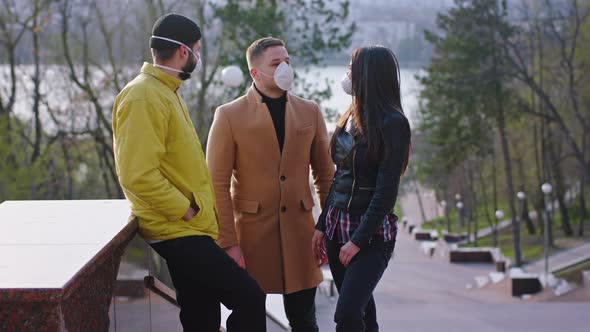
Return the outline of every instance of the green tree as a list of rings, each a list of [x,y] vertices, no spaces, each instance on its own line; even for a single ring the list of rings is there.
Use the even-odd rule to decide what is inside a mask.
[[[506,198],[509,205],[512,222],[516,267],[522,264],[520,245],[520,230],[515,203],[515,193],[512,176],[512,166],[507,129],[507,119],[510,115],[511,104],[511,94],[509,90],[510,73],[505,71],[507,60],[500,43],[503,40],[509,39],[514,32],[505,19],[505,3],[500,4],[495,0],[455,0],[455,5],[448,13],[439,15],[437,22],[438,27],[442,32],[442,37],[428,32],[425,38],[435,45],[432,62],[427,69],[427,76],[421,79],[425,88],[422,96],[427,101],[422,113],[422,128],[429,131],[432,143],[440,148],[438,160],[451,169],[467,159],[481,159],[490,153],[494,136],[492,127],[496,129],[503,157],[506,182]],[[473,184],[474,178],[469,168],[465,175],[468,179],[470,195],[474,196]]]

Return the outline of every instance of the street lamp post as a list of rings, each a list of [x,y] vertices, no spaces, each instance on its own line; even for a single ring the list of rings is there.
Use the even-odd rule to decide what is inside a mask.
[[[463,224],[463,221],[462,210],[464,207],[464,203],[462,201],[458,201],[456,204],[456,208],[458,209],[459,223],[462,227]],[[469,239],[469,233],[468,235],[468,241]]]
[[[543,226],[544,225],[541,225],[537,218],[538,218],[538,214],[536,210],[532,210],[528,212],[528,216],[529,218],[530,219],[538,225],[541,230]]]
[[[423,192],[422,195],[424,199],[424,203],[427,205],[427,209],[425,211],[425,221],[429,221],[435,218],[436,214],[436,206],[435,193],[430,191],[428,192]],[[432,215],[428,217],[428,213],[432,213]],[[434,201],[434,203],[431,202]],[[427,212],[430,211],[432,212]]]
[[[536,220],[538,216],[537,211],[533,210],[532,210],[528,212],[528,215],[530,219],[534,221]]]
[[[535,226],[528,210],[527,203],[527,197],[525,193],[521,191],[516,194],[520,203],[521,209],[519,216],[519,228],[520,226],[522,229],[523,221],[525,225],[529,234],[535,234],[536,232]]]
[[[456,202],[457,209],[461,210],[464,206],[461,200],[462,198],[461,194],[457,193],[456,193],[454,197],[457,203]],[[463,220],[461,215],[459,217],[459,224],[462,228],[463,226]],[[461,209],[458,208],[460,202],[461,204]],[[461,213],[461,211],[460,210],[459,213],[460,215]]]
[[[504,212],[501,210],[497,210],[496,212],[495,210],[495,215],[497,220],[500,220],[504,218]]]
[[[517,223],[517,227],[519,228],[519,232],[522,234],[522,225],[523,221],[525,221],[526,217],[525,204],[526,194],[522,191],[517,192],[517,197],[519,201],[520,205],[520,213],[516,219]],[[519,245],[521,245],[521,242],[519,242]],[[529,233],[531,232],[529,228]]]
[[[521,191],[517,193],[517,197],[519,200],[521,204],[521,216],[524,216],[525,211],[524,210],[524,203],[526,196],[527,195],[523,192]]]
[[[504,217],[504,212],[501,210],[496,210],[495,213],[496,222],[496,226],[494,228],[494,245],[497,246],[498,246],[497,239],[497,233],[496,235],[498,225]]]
[[[444,213],[447,223],[447,230],[450,234],[451,232],[451,222],[449,216],[447,212],[447,204],[446,200],[442,200],[444,201],[441,201],[441,205],[443,209],[443,213]]]
[[[496,224],[494,228],[493,227],[494,237],[494,247],[498,247],[499,246],[498,242],[497,227],[498,223],[504,218],[504,212],[501,210],[496,210],[495,212]],[[502,258],[497,262],[496,263],[496,270],[499,272],[505,272],[506,267],[506,263],[502,255],[501,254]]]
[[[545,194],[545,204],[546,206],[544,228],[544,245],[545,267],[545,280],[547,280],[549,273],[549,266],[548,262],[549,252],[549,234],[550,216],[551,218],[550,212],[552,185],[548,183],[544,183],[541,187],[542,192]]]
[[[431,199],[432,213],[432,219],[438,217],[438,210],[436,202],[437,202],[436,198],[436,194],[435,192],[431,192],[430,191],[429,196]]]

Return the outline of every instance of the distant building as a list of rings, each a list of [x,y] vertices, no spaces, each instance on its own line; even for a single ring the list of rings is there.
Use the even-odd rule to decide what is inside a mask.
[[[437,13],[448,8],[453,4],[453,0],[350,0],[350,19],[357,23],[357,31],[352,40],[351,46],[347,53],[357,47],[375,44],[379,44],[393,49],[400,56],[400,60],[407,62],[424,62],[430,58],[431,48],[425,41],[423,37],[424,30],[436,30],[435,22]]]

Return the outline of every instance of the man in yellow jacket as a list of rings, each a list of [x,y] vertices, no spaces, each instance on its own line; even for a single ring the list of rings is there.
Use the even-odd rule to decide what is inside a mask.
[[[227,322],[228,331],[266,331],[265,295],[254,279],[217,246],[218,226],[214,192],[203,152],[186,105],[178,93],[182,80],[188,79],[201,60],[199,54],[201,33],[197,23],[181,15],[168,14],[159,18],[154,25],[150,42],[154,65],[145,62],[139,75],[124,88],[116,98],[113,111],[113,125],[116,168],[120,183],[134,213],[139,221],[139,232],[166,261],[174,284],[181,309],[180,318],[185,331],[220,331],[220,302],[233,311]]]

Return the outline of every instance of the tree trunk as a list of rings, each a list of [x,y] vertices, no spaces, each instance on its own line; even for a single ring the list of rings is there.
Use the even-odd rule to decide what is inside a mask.
[[[42,127],[40,119],[40,103],[41,99],[40,88],[40,56],[38,20],[39,16],[39,4],[37,0],[34,3],[33,25],[31,29],[33,40],[34,75],[32,79],[34,86],[33,101],[34,125],[35,135],[31,159],[31,163],[34,164],[40,155],[42,135]]]
[[[95,144],[95,149],[100,163],[105,189],[109,198],[122,198],[123,194],[119,185],[115,169],[114,156],[111,140],[113,136],[112,128],[103,106],[99,100],[99,93],[98,88],[93,85],[93,81],[91,75],[92,70],[90,56],[90,39],[88,38],[89,20],[82,20],[77,26],[82,32],[81,61],[75,62],[72,56],[72,48],[69,43],[70,39],[70,11],[73,5],[69,1],[64,0],[60,7],[61,17],[61,51],[72,81],[74,85],[84,92],[85,96],[93,107],[96,122],[93,137]],[[111,191],[110,182],[111,180],[115,186],[115,191]],[[82,68],[77,70],[79,64]]]
[[[588,178],[585,177],[586,173],[582,170],[581,175],[579,192],[580,212],[580,221],[578,229],[578,236],[582,237],[584,234],[584,228],[587,217],[587,212],[585,198],[585,185]],[[586,152],[587,146],[587,137],[588,133],[584,133],[583,140],[583,148],[584,156],[586,156],[587,150]]]
[[[497,226],[495,221],[496,219],[493,211],[494,218],[490,218],[487,192],[487,188],[484,180],[483,173],[483,167],[478,167],[478,176],[481,188],[482,196],[483,201],[486,220],[490,226],[492,230],[493,244],[494,247],[497,247],[498,243],[497,242]]]
[[[426,222],[426,219],[422,201],[421,196],[418,185],[418,183],[414,180],[413,182],[416,196],[418,201],[420,211],[422,219],[422,224]]]
[[[537,232],[534,225],[528,214],[528,209],[527,198],[525,197],[520,203],[520,210],[519,217],[520,221],[524,221],[527,228],[528,234],[533,235]],[[524,189],[528,186],[525,182],[526,176],[524,168],[524,164],[522,158],[518,158],[516,161],[519,175],[521,182],[521,189],[524,193]]]
[[[532,235],[536,234],[536,229],[534,224],[530,217],[529,218],[528,199],[524,197],[522,204],[521,218],[525,223],[527,228],[528,234]]]
[[[496,122],[498,128],[504,161],[505,173],[507,185],[507,198],[510,210],[510,215],[512,222],[513,233],[514,259],[516,268],[522,266],[521,241],[521,236],[520,227],[515,206],[515,197],[512,173],[512,166],[506,130],[504,103],[506,99],[502,92],[502,82],[504,78],[500,75],[498,54],[494,51],[492,58],[492,66],[494,81],[494,90],[495,106],[497,107]],[[502,12],[500,8],[497,8],[496,19],[498,23]],[[498,31],[494,30],[493,35],[494,40]]]
[[[566,205],[564,197],[564,192],[563,188],[559,188],[556,192],[556,198],[559,205],[559,209],[561,217],[562,221],[561,219],[562,230],[564,233],[564,235],[568,236],[568,237],[573,235],[573,231],[569,219],[569,213],[567,208]]]
[[[540,235],[544,233],[543,213],[544,209],[544,205],[543,194],[540,189],[543,183],[544,175],[543,151],[540,151],[538,142],[542,141],[543,137],[543,133],[539,134],[538,130],[537,123],[535,123],[534,128],[534,135],[533,140],[535,159],[537,182],[537,186],[533,192],[533,204],[536,211],[537,215],[536,221],[540,231]],[[544,126],[541,122],[541,128]],[[541,121],[545,121],[542,118]]]
[[[551,116],[558,129],[562,133],[565,143],[569,146],[572,155],[576,160],[580,167],[585,170],[586,176],[590,178],[590,168],[585,158],[580,144],[574,139],[575,133],[561,109],[550,90],[545,90],[542,76],[540,76],[540,83],[536,81],[535,76],[530,74],[530,68],[529,63],[524,60],[523,48],[512,40],[505,38],[502,45],[505,53],[510,54],[507,58],[513,70],[513,76],[532,89],[538,97],[540,103],[544,104],[547,115]],[[573,56],[575,55],[575,46],[579,39],[579,30],[566,26],[562,28],[558,28],[554,25],[556,21],[560,22],[569,20],[570,16],[566,19],[559,20],[555,19],[544,20],[542,29],[537,25],[537,34],[540,54],[539,56],[541,63],[539,67],[544,68],[542,63],[543,59],[543,37],[546,28],[553,28],[553,34],[552,38],[556,39],[556,44],[561,46],[558,62],[563,66],[572,63]],[[578,115],[577,105],[573,105],[573,110],[577,118],[574,125],[581,124],[585,130],[586,126],[586,120]],[[564,42],[569,40],[572,44],[569,55],[564,54]],[[568,13],[576,18],[577,25],[580,18],[578,15],[578,6],[576,5],[574,14]],[[574,33],[575,34],[565,36],[558,33]],[[548,27],[546,23],[552,24]],[[566,9],[571,11],[571,7]],[[549,5],[548,1],[545,6]],[[544,72],[541,70],[540,75]]]
[[[583,235],[584,237],[584,225],[586,221],[587,217],[587,213],[585,201],[585,180],[583,177],[580,181],[579,203],[580,205],[580,218],[578,232],[578,236],[582,237]]]
[[[73,161],[71,157],[69,149],[71,145],[67,143],[70,140],[66,137],[60,137],[60,146],[62,150],[63,155],[66,168],[66,176],[65,183],[66,181],[65,192],[65,199],[69,200],[73,199],[73,175],[74,171],[73,166]]]
[[[549,154],[551,161],[552,170],[554,182],[555,197],[559,205],[559,209],[561,217],[561,222],[562,228],[564,235],[569,236],[573,236],[573,231],[569,219],[569,215],[567,207],[564,198],[566,189],[565,187],[562,169],[561,170],[561,165],[558,154],[556,150],[556,144],[558,144],[554,136],[553,136],[549,143]],[[551,205],[555,204],[552,200]]]
[[[510,214],[512,222],[513,232],[513,238],[515,266],[519,267],[522,265],[521,244],[521,240],[520,227],[517,216],[514,199],[514,190],[512,176],[512,167],[506,131],[502,101],[498,99],[498,106],[499,106],[497,123],[499,131],[504,158],[507,187],[507,197],[510,209]]]
[[[473,235],[474,241],[474,246],[478,247],[477,246],[477,231],[478,233],[477,220],[478,216],[477,209],[477,195],[475,189],[475,184],[474,173],[473,168],[475,167],[474,162],[469,162],[468,167],[468,182],[469,188],[471,195],[471,202],[469,211],[468,230],[468,236],[470,236],[472,225],[474,229]]]
[[[445,196],[445,202],[447,203],[445,207],[444,205],[444,214],[446,219],[447,225],[447,232],[450,233],[452,232],[451,228],[452,228],[451,224],[451,220],[448,211],[449,213],[449,205],[448,207],[449,202],[447,193],[443,191],[443,192]]]

